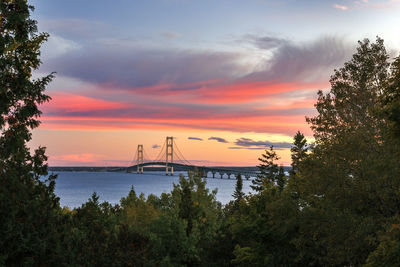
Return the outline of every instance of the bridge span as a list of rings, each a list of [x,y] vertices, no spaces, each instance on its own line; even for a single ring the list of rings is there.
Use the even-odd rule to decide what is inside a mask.
[[[224,175],[229,179],[233,177],[234,178],[239,174],[240,174],[247,179],[257,176],[258,172],[250,169],[251,168],[237,168],[233,169],[226,167],[201,166],[193,165],[189,165],[178,163],[170,163],[168,167],[172,167],[174,170],[185,171],[191,171],[200,173],[202,177],[207,178],[210,172],[213,178],[218,178],[218,177],[222,179]],[[164,166],[167,164],[164,162],[147,162],[140,165],[140,168],[151,166]],[[134,165],[127,168],[127,172],[135,172],[139,166]],[[170,174],[173,175],[173,173]]]
[[[222,179],[225,175],[229,180],[233,175],[234,179],[239,173],[247,179],[257,176],[259,172],[254,170],[254,168],[238,167],[223,167],[201,166],[192,163],[185,159],[174,141],[173,137],[166,137],[166,140],[155,160],[149,160],[144,149],[142,144],[138,145],[133,162],[137,163],[126,168],[127,173],[136,171],[139,175],[144,172],[144,167],[155,166],[165,166],[166,175],[174,175],[174,170],[187,171],[196,171],[203,177],[207,178],[209,173],[211,173],[213,179],[217,176]],[[163,159],[165,154],[165,162]]]

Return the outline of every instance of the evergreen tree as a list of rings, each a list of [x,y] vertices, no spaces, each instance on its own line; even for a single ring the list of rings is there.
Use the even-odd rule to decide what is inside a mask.
[[[260,173],[252,182],[251,188],[257,192],[263,191],[263,190],[267,188],[270,184],[275,182],[277,173],[278,173],[278,166],[275,162],[279,159],[276,153],[273,149],[272,145],[269,150],[265,150],[265,153],[257,160],[261,161],[260,165],[258,166]]]
[[[283,166],[280,166],[279,169],[276,179],[276,184],[278,188],[279,192],[281,192],[283,191],[285,187],[287,182],[287,178],[285,174]]]
[[[41,62],[39,58],[41,45],[49,36],[44,33],[37,34],[36,22],[29,17],[33,7],[28,5],[26,0],[9,0],[0,2],[0,218],[0,265],[13,266],[34,265],[50,265],[59,262],[61,255],[58,244],[61,240],[57,233],[62,224],[58,223],[59,207],[58,198],[54,195],[55,175],[50,175],[46,182],[39,179],[48,174],[47,170],[45,148],[40,147],[31,154],[26,144],[31,138],[31,130],[39,126],[38,118],[41,113],[37,106],[51,99],[44,93],[45,87],[53,79],[53,74],[37,79],[32,79],[32,72],[38,69]]]
[[[241,174],[239,173],[236,177],[237,181],[236,182],[235,190],[232,196],[233,196],[236,202],[240,201],[244,196],[245,194],[243,192],[243,182]]]
[[[239,208],[239,204],[240,202],[243,198],[245,194],[243,192],[243,182],[241,174],[240,173],[236,176],[236,180],[237,179],[234,193],[232,195],[234,199],[234,210],[238,210]]]
[[[291,165],[292,167],[291,174],[295,175],[299,168],[299,165],[302,160],[307,156],[308,147],[307,145],[307,141],[303,134],[298,131],[294,137],[294,140],[293,145],[291,149],[291,157],[292,161]]]

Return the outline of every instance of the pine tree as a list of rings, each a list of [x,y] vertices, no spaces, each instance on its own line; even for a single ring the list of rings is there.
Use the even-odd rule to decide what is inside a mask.
[[[276,183],[279,190],[279,192],[281,192],[283,191],[285,187],[287,182],[287,178],[285,174],[283,166],[280,166],[279,169],[278,173],[276,177]]]
[[[241,174],[239,173],[236,177],[237,181],[236,182],[235,190],[232,196],[234,197],[235,204],[239,203],[242,198],[243,198],[245,194],[243,192],[243,182]]]
[[[277,173],[278,173],[278,165],[274,162],[280,159],[279,158],[271,145],[270,150],[265,150],[265,154],[262,154],[262,157],[258,159],[262,162],[260,164],[258,167],[260,171],[260,173],[252,182],[251,188],[256,191],[258,192],[262,191],[275,182]]]
[[[294,137],[294,141],[293,145],[291,149],[291,157],[292,161],[291,165],[292,167],[291,174],[294,175],[298,170],[300,162],[304,159],[307,155],[308,150],[307,141],[303,134],[298,131]]]
[[[48,174],[46,161],[45,148],[40,147],[31,155],[26,143],[31,139],[31,130],[39,126],[38,118],[41,113],[37,106],[50,100],[50,97],[44,94],[45,87],[53,78],[53,74],[37,79],[32,79],[32,72],[38,69],[41,62],[39,58],[41,45],[49,36],[44,33],[38,34],[36,22],[29,17],[33,7],[28,5],[26,0],[9,0],[0,2],[0,219],[0,265],[13,266],[31,265],[34,261],[35,265],[48,265],[55,264],[58,260],[55,251],[58,247],[57,226],[58,210],[59,206],[58,199],[54,194],[55,176],[50,175],[46,183],[39,178]]]

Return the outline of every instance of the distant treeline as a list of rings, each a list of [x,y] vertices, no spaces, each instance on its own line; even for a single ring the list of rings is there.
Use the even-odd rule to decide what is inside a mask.
[[[242,180],[238,175],[235,191],[229,204],[222,206],[216,199],[216,191],[209,191],[205,186],[206,181],[193,172],[186,178],[182,177],[170,193],[163,193],[160,197],[137,195],[134,189],[116,205],[99,202],[96,193],[80,207],[75,209],[61,208],[54,191],[56,176],[50,174],[44,183],[42,177],[48,175],[45,148],[38,148],[32,155],[26,145],[31,138],[31,130],[39,125],[37,118],[40,114],[38,105],[49,100],[43,90],[52,79],[51,75],[35,80],[31,79],[33,71],[38,69],[40,62],[38,58],[40,45],[47,39],[47,34],[37,34],[36,23],[28,18],[30,8],[24,0],[0,1],[0,190],[0,266],[400,266],[400,58],[390,59],[380,38],[374,44],[367,40],[360,42],[356,54],[330,77],[331,88],[328,93],[318,92],[317,115],[307,120],[313,130],[315,141],[310,145],[300,132],[295,135],[292,150],[292,168],[288,176],[276,163],[278,158],[273,148],[268,149],[260,157],[260,175],[252,181],[253,194],[243,195]]]

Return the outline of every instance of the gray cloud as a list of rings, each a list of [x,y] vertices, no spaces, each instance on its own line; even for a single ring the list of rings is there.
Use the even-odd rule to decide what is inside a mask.
[[[210,140],[214,140],[221,143],[228,143],[228,141],[223,138],[217,137],[211,137],[207,139]]]
[[[292,146],[292,144],[287,142],[281,142],[261,141],[255,141],[251,139],[247,138],[240,138],[235,141],[235,145],[238,145],[236,146],[248,149],[260,149],[258,148],[264,149],[271,146],[278,148],[291,148]]]
[[[258,147],[228,147],[228,149],[237,150],[241,149],[256,150],[263,150],[266,148]]]
[[[154,149],[160,148],[160,145],[156,144],[155,144],[151,147]]]
[[[168,39],[176,39],[180,37],[181,35],[179,33],[175,32],[162,32],[162,34],[161,32],[162,36]]]
[[[343,62],[349,59],[354,51],[354,46],[347,44],[343,38],[334,36],[322,37],[314,41],[303,43],[296,43],[288,40],[265,36],[257,37],[253,36],[248,40],[258,48],[267,50],[276,47],[271,58],[265,61],[263,67],[260,71],[252,73],[243,78],[244,80],[259,81],[264,81],[269,80],[285,82],[292,81],[327,81],[334,68],[341,66]]]
[[[245,35],[245,39],[261,51],[265,50],[272,51],[272,56],[257,65],[257,71],[255,71],[255,65],[245,64],[247,55],[243,53],[195,50],[172,48],[168,49],[152,48],[136,40],[122,40],[112,39],[97,41],[92,43],[78,44],[81,48],[65,53],[58,57],[49,59],[42,65],[41,70],[45,72],[56,71],[59,75],[72,77],[89,82],[129,89],[139,87],[151,86],[168,83],[178,85],[166,90],[191,90],[200,88],[204,85],[195,83],[207,81],[223,81],[227,84],[239,81],[270,81],[274,82],[303,81],[327,81],[334,68],[342,65],[345,60],[349,58],[354,50],[353,46],[347,45],[343,38],[333,36],[320,38],[311,42],[301,43],[292,42],[286,39],[267,36]],[[72,26],[77,22],[71,21]]]
[[[117,46],[119,45],[113,42],[95,44],[90,48],[85,47],[81,49],[47,61],[40,69],[46,72],[55,71],[60,75],[72,77],[92,83],[105,84],[126,88],[144,87],[167,83],[172,84],[192,84],[198,82],[217,80],[228,80],[238,77],[244,73],[249,73],[249,69],[242,64],[237,63],[243,56],[237,53],[227,52],[201,51],[174,49],[146,49],[134,44]],[[196,89],[202,85],[194,86],[187,88],[170,88],[174,90]]]
[[[259,36],[251,34],[249,34],[244,36],[244,40],[251,43],[258,48],[268,50],[274,48],[279,47],[288,43],[289,41],[285,39],[271,36]]]
[[[202,138],[194,137],[188,137],[188,140],[192,140],[203,141],[203,139]]]

